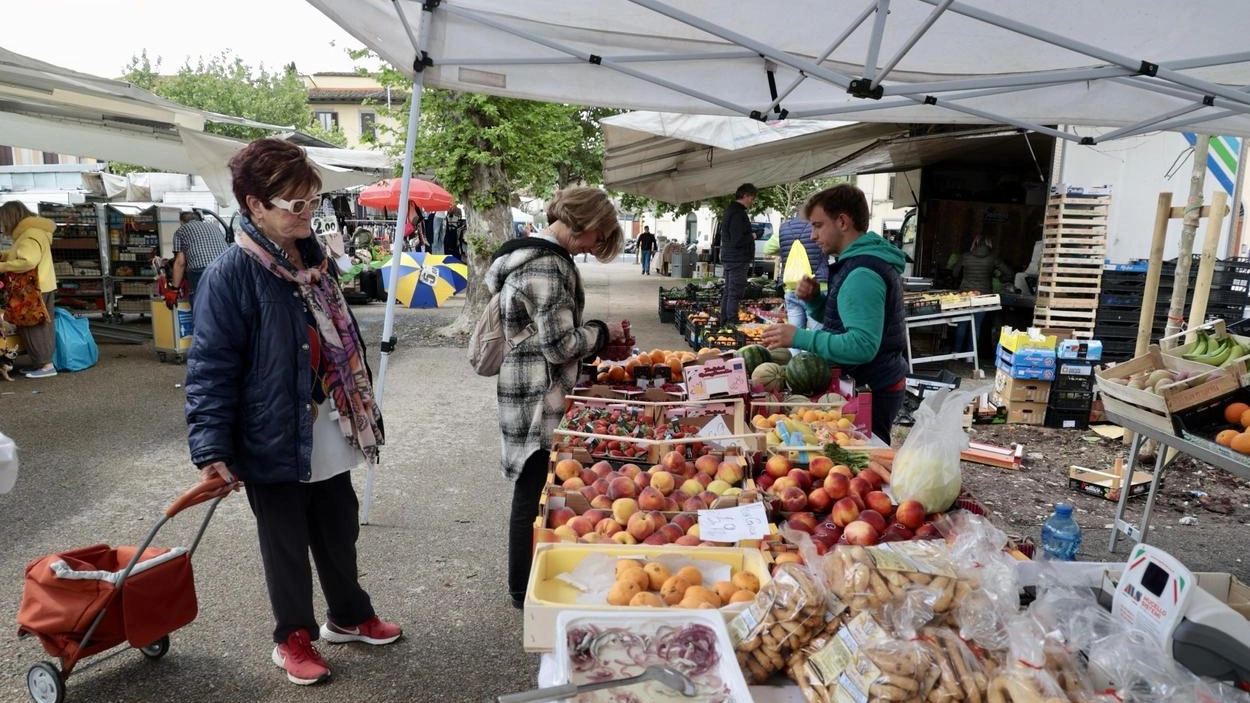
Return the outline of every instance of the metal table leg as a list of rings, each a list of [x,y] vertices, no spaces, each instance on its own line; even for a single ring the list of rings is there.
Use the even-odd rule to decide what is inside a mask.
[[[1142,518],[1140,529],[1140,536],[1136,539],[1140,542],[1145,542],[1151,514],[1165,465],[1169,447],[1161,442],[1158,446],[1154,472]]]
[[[906,333],[907,357],[909,369],[909,373],[914,373],[912,346],[910,340],[910,333],[913,328],[910,324],[906,325]]]
[[[969,315],[967,319],[969,325],[970,335],[972,342],[972,360],[974,368],[974,378],[981,379],[986,378],[979,366],[979,358],[977,334],[978,330],[974,320],[975,315]]]
[[[1114,553],[1117,545],[1118,538],[1120,534],[1124,516],[1130,495],[1132,482],[1140,450],[1144,443],[1145,439],[1143,435],[1135,433],[1131,442],[1129,455],[1120,486],[1120,495],[1118,500],[1109,543],[1109,551]]]

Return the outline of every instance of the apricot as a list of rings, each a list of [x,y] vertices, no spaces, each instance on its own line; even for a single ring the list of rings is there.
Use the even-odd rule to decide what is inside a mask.
[[[1220,432],[1216,435],[1215,440],[1217,444],[1227,447],[1231,445],[1232,440],[1239,434],[1236,430],[1228,429]]]
[[[637,593],[630,601],[628,605],[638,607],[666,607],[667,604],[656,594],[648,591],[644,591]]]
[[[746,590],[753,594],[758,592],[760,585],[759,578],[754,574],[746,571],[742,571],[733,575],[732,582],[735,587],[740,590]]]
[[[1235,402],[1226,407],[1224,411],[1224,419],[1230,424],[1238,424],[1245,411],[1250,410],[1250,406],[1245,403]]]
[[[612,605],[622,606],[629,605],[634,597],[639,594],[640,590],[636,582],[626,579],[622,579],[614,583],[608,593],[607,602]]]
[[[660,596],[668,605],[676,605],[681,602],[690,586],[689,582],[679,576],[672,576],[663,583],[660,589]]]
[[[1236,452],[1244,454],[1250,454],[1250,432],[1241,433],[1233,437],[1229,445]]]
[[[689,565],[678,570],[675,575],[681,578],[691,585],[694,586],[702,585],[703,581],[703,574],[695,567]]]
[[[649,562],[644,568],[644,572],[649,576],[649,588],[658,591],[667,580],[671,577],[671,573],[664,565],[657,562]]]

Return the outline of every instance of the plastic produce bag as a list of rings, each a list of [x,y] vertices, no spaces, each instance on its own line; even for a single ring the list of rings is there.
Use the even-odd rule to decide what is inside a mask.
[[[0,432],[0,495],[10,492],[16,483],[18,472],[18,460],[16,444],[11,439]]]
[[[98,347],[91,333],[88,320],[77,317],[58,306],[55,310],[55,334],[56,342],[52,361],[57,371],[77,371],[89,368],[98,361]]]
[[[781,565],[773,575],[772,580],[762,586],[754,602],[728,625],[734,641],[738,662],[748,683],[762,683],[775,672],[785,668],[789,659],[825,629],[828,619],[828,610],[825,595],[815,576],[805,566],[790,563]]]
[[[926,398],[915,414],[916,423],[896,455],[893,466],[891,483],[895,499],[900,502],[914,498],[924,504],[927,513],[943,512],[950,508],[958,497],[962,485],[960,454],[968,444],[968,438],[962,427],[964,409],[975,396],[975,392],[960,390],[942,390]]]

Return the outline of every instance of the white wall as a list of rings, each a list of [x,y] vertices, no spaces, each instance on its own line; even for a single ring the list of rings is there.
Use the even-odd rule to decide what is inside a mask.
[[[1112,186],[1107,258],[1115,263],[1149,257],[1158,193],[1172,192],[1174,206],[1184,206],[1188,196],[1193,162],[1189,144],[1180,133],[1162,132],[1146,136],[1125,138],[1088,147],[1064,141],[1060,146],[1062,163],[1053,183],[1071,186]],[[1181,225],[1180,218],[1171,221],[1166,242],[1164,259],[1176,257]],[[1216,256],[1223,258],[1230,217],[1237,212],[1229,197],[1231,213],[1221,223],[1221,240]],[[1204,202],[1209,203],[1214,193],[1223,187],[1209,173],[1204,180]],[[1195,241],[1194,253],[1200,253],[1207,222],[1201,220]],[[1094,136],[1111,130],[1085,127],[1077,127],[1079,134]],[[1247,233],[1243,232],[1242,252],[1246,251]]]
[[[905,173],[887,173],[860,175],[855,177],[855,185],[864,191],[870,210],[870,230],[881,235],[883,220],[902,220],[910,207],[895,207],[889,187],[891,177],[904,178]],[[919,171],[908,171],[906,175],[911,179],[912,188],[918,192],[920,184]]]

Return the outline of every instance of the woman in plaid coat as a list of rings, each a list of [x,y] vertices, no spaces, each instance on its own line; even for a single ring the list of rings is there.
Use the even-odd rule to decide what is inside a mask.
[[[511,338],[528,329],[534,333],[506,355],[499,372],[497,391],[502,439],[502,467],[505,476],[515,482],[509,534],[509,587],[514,607],[522,607],[532,556],[532,526],[538,512],[538,501],[546,478],[553,433],[563,414],[565,397],[575,385],[581,360],[595,357],[611,341],[625,338],[620,326],[583,320],[585,292],[572,255],[592,253],[604,264],[615,259],[624,245],[616,210],[604,191],[592,188],[569,188],[556,193],[546,210],[549,226],[537,235],[507,242],[496,254],[485,280],[492,294],[501,292],[500,307],[506,335]]]

